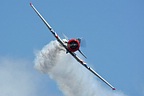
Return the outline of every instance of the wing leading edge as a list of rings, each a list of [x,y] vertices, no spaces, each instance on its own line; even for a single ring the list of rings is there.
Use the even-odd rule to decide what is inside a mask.
[[[68,50],[63,41],[62,40],[53,29],[48,23],[42,16],[34,6],[31,2],[30,5],[36,13],[41,19],[50,31],[61,45],[68,51]]]
[[[82,65],[90,71],[105,83],[114,90],[116,89],[108,82],[103,78],[95,71],[90,67],[88,67],[84,61],[79,58],[76,54],[68,50],[67,46],[65,46],[64,42],[62,40],[53,29],[49,24],[42,16],[37,10],[31,2],[30,5],[36,13],[41,19],[47,27],[57,40],[66,50],[68,52]]]

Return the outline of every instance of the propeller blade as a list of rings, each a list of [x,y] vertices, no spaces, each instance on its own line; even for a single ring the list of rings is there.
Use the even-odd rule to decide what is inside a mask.
[[[65,39],[68,41],[70,39],[63,33],[62,33]]]
[[[83,53],[81,50],[77,50],[86,58],[87,58]]]
[[[83,38],[78,38],[78,39],[80,43],[81,47],[86,47],[86,40]]]

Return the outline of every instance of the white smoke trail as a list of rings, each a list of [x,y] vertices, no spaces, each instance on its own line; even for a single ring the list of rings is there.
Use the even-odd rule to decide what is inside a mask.
[[[38,95],[38,90],[39,90],[37,86],[38,86],[36,82],[37,76],[36,74],[35,76],[31,68],[29,68],[31,64],[32,63],[26,60],[16,59],[15,59],[8,57],[1,57],[0,55],[0,96],[38,96],[37,93]]]
[[[98,81],[94,79],[92,74],[88,71],[75,60],[74,60],[70,54],[66,54],[66,52],[64,48],[56,41],[49,42],[51,43],[47,45],[42,49],[42,50],[37,53],[35,61],[35,68],[42,72],[47,73],[50,77],[56,81],[60,89],[63,93],[66,96],[127,96],[122,93],[123,92],[111,91],[106,89],[102,87]]]

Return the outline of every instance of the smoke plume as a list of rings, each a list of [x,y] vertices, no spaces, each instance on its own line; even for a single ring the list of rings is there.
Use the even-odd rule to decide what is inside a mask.
[[[32,70],[29,65],[32,63],[26,60],[17,59],[13,59],[8,57],[1,57],[0,55],[0,96],[39,96],[37,95],[38,91],[37,84],[35,79],[37,79],[36,75],[34,75]]]
[[[93,74],[92,74],[77,62],[70,54],[66,54],[66,52],[64,48],[56,41],[51,41],[48,45],[44,46],[44,47],[41,51],[37,52],[35,62],[35,68],[42,72],[47,74],[49,75],[51,79],[55,80],[59,88],[65,96],[127,96],[120,92],[116,91],[108,90],[102,86],[101,86],[100,82],[93,78]]]

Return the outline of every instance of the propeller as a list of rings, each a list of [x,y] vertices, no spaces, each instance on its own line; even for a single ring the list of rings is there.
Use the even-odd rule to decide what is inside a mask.
[[[79,40],[81,47],[86,47],[86,40],[83,38],[77,38],[77,40]],[[65,38],[68,42],[69,38],[63,33],[61,34],[64,36],[64,40]]]
[[[81,47],[86,47],[86,40],[83,38],[78,38],[78,39],[80,43]]]
[[[80,43],[81,47],[86,47],[86,40],[83,38],[77,38],[77,39]],[[63,33],[64,39],[65,37],[64,41],[67,42],[68,42],[69,38],[64,34]],[[78,51],[86,58],[87,58],[80,49]]]
[[[62,33],[65,39],[68,41],[70,39],[63,33]]]

